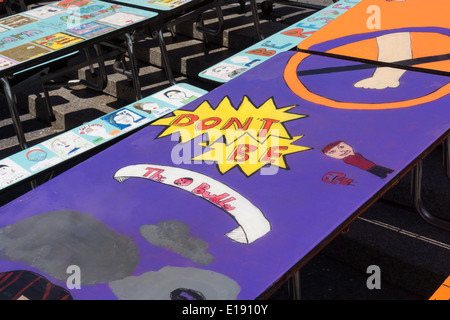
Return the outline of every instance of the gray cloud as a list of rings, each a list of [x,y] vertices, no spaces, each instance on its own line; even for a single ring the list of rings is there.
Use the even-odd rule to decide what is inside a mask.
[[[156,225],[145,225],[140,228],[140,231],[144,238],[152,244],[156,246],[167,248],[187,258],[200,265],[208,265],[213,261],[214,257],[210,254],[206,252],[208,245],[204,240],[193,237],[189,234],[190,227],[185,223],[175,220],[169,220],[165,221],[161,221]]]
[[[240,291],[240,286],[232,279],[222,274],[213,271],[187,267],[188,268],[166,266],[158,271],[150,271],[137,276],[131,276],[109,283],[110,287],[118,298],[122,300],[169,300],[172,293],[178,289],[195,291],[200,294],[207,300],[232,300],[236,299]]]
[[[104,224],[91,216],[74,211],[61,210],[33,216],[11,225],[6,226],[0,229],[0,252],[3,259],[23,262],[37,268],[59,280],[65,280],[71,275],[66,272],[69,265],[76,265],[80,267],[82,285],[108,282],[129,276],[135,269],[139,260],[138,249],[132,239],[114,231]]]

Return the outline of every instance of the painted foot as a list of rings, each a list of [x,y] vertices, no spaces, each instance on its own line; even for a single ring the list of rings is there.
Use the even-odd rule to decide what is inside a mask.
[[[354,87],[358,88],[373,89],[374,89],[397,88],[400,84],[399,80],[394,78],[394,79],[385,78],[372,77],[365,79],[361,80],[354,84]]]

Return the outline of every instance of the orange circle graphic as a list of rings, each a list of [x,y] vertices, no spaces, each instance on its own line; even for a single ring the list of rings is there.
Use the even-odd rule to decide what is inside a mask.
[[[330,107],[341,109],[366,110],[374,110],[391,109],[404,108],[422,104],[436,100],[450,93],[450,82],[433,92],[424,96],[408,100],[394,102],[378,103],[367,103],[343,102],[330,99],[316,94],[308,90],[302,83],[297,75],[297,68],[303,60],[309,56],[309,54],[298,52],[290,58],[285,68],[283,75],[286,83],[292,92],[304,99],[314,103]]]

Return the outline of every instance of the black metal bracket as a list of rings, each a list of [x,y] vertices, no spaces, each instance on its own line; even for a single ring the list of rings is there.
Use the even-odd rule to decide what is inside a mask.
[[[450,221],[445,220],[430,213],[424,205],[422,201],[421,192],[422,174],[422,170],[423,164],[420,160],[412,170],[411,183],[411,191],[413,200],[413,204],[416,210],[423,219],[432,225],[447,231],[450,231]],[[446,175],[450,180],[450,137],[447,137],[443,142],[443,164],[446,171]]]

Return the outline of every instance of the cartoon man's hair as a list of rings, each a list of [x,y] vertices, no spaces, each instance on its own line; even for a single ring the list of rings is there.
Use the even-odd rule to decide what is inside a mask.
[[[334,142],[329,144],[322,149],[322,152],[325,154],[330,151],[330,150],[338,145],[344,141],[336,141]]]

